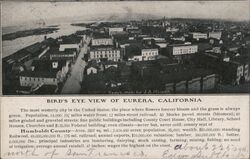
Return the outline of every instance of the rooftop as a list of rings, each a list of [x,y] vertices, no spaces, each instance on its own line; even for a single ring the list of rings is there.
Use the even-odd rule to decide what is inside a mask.
[[[56,78],[57,71],[42,71],[44,72],[36,71],[24,71],[20,73],[20,76],[29,77],[33,77],[48,78]]]
[[[24,71],[20,73],[20,76],[30,77],[34,77],[49,78],[56,78],[58,71],[62,69],[62,67],[66,65],[66,61],[57,61],[41,60],[35,60],[32,62],[32,66],[34,66],[34,70],[32,71]],[[59,63],[57,64],[59,65],[55,68],[52,67],[52,63],[55,62]]]
[[[97,39],[106,38],[112,38],[107,34],[105,33],[95,32],[93,34],[93,39]]]
[[[63,40],[59,43],[61,44],[79,44],[81,42],[82,38],[75,35],[72,35],[68,36],[64,36],[58,39],[60,39]]]
[[[176,47],[189,46],[197,46],[199,45],[189,44],[170,44],[167,46],[172,47]]]
[[[59,47],[53,47],[49,49],[46,54],[48,55],[55,54],[72,54],[76,52],[77,51],[76,48],[67,48],[63,51],[59,51]]]
[[[3,57],[3,61],[5,61],[10,64],[14,62],[14,61],[18,61],[23,59],[27,57],[35,57],[39,55],[39,54],[48,46],[44,43],[36,42],[38,43],[33,44],[18,51],[12,54],[11,55],[4,58]]]
[[[112,45],[101,45],[97,46],[91,46],[90,49],[92,51],[101,51],[104,50],[102,51],[111,50],[118,50],[120,49],[116,48]]]
[[[64,60],[57,61],[53,60],[35,60],[31,63],[33,64],[31,65],[35,67],[34,71],[39,71],[37,72],[42,71],[40,72],[45,71],[55,71],[53,70],[57,71],[62,69],[62,67],[66,65],[66,61]],[[58,66],[55,68],[54,69],[52,65],[54,62],[58,63]]]

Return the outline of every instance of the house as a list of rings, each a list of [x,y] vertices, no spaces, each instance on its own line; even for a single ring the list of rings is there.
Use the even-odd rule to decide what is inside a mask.
[[[87,75],[92,74],[97,74],[98,70],[98,68],[99,67],[91,66],[87,68]]]
[[[92,60],[90,61],[89,61],[87,66],[85,67],[85,71],[87,72],[85,72],[87,75],[96,74],[100,72],[104,71],[104,65],[100,62],[99,64],[96,60]]]

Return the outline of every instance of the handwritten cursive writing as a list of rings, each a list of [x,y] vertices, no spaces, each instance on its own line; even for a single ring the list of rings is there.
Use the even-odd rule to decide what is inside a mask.
[[[195,144],[190,145],[189,143],[186,143],[182,144],[177,144],[172,148],[166,149],[162,154],[162,158],[165,159],[219,159],[238,158],[243,158],[248,156],[249,151],[246,146],[244,146],[238,147],[232,144],[225,145],[223,144],[217,144],[219,145],[206,143],[199,145],[193,145]]]
[[[78,149],[78,151],[77,151],[73,149],[68,149],[65,151],[60,150],[56,149],[50,149],[46,151],[43,148],[41,151],[37,151],[39,150],[35,148],[34,149],[30,149],[19,151],[10,151],[4,154],[4,156],[13,157],[13,158],[16,157],[42,157],[48,159],[53,159],[62,156],[66,156],[71,158],[78,157],[84,158],[95,157],[131,157],[142,158],[147,156],[144,151],[137,150],[119,151],[99,151],[99,150],[94,148],[84,149]]]
[[[80,152],[78,152],[74,150],[70,149],[68,149],[65,155],[67,156],[76,157],[86,156],[99,157],[109,157],[107,156],[114,157],[125,157],[123,156],[130,157],[146,157],[147,155],[142,151],[123,151],[107,152],[101,152],[96,149],[92,148],[90,148],[85,151],[83,153],[82,151]]]

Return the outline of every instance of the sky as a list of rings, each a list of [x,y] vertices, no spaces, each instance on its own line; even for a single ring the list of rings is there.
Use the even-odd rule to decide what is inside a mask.
[[[131,17],[136,14],[148,14],[161,17],[165,16],[168,18],[205,18],[214,19],[212,18],[221,19],[236,20],[240,21],[245,20],[250,20],[250,1],[246,0],[241,1],[140,1],[129,1],[115,2],[117,1],[109,2],[2,2],[2,26],[13,26],[23,24],[34,21],[43,21],[48,22],[58,18],[73,19],[77,17],[83,20],[90,20],[98,17],[121,16],[129,19]]]

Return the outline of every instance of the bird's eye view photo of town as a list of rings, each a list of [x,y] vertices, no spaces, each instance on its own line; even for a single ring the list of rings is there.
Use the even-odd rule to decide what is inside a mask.
[[[32,95],[83,94],[205,94],[236,93],[250,93],[250,6],[248,0],[241,1],[147,1],[77,2],[2,2],[1,16],[2,34],[2,89],[3,95]]]

